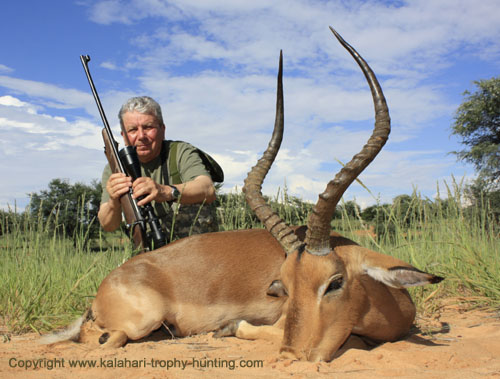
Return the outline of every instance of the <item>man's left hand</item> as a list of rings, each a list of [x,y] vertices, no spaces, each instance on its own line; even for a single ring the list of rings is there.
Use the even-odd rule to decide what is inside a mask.
[[[137,203],[140,207],[154,200],[160,202],[167,201],[168,197],[164,190],[164,186],[157,183],[152,179],[148,177],[139,177],[134,181],[132,185],[133,193],[133,198],[136,199],[142,196],[146,196]]]

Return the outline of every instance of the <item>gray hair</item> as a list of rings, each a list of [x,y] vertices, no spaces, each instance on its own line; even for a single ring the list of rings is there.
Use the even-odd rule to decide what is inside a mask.
[[[162,114],[160,105],[156,101],[150,97],[146,96],[142,96],[138,97],[133,97],[127,100],[122,106],[118,114],[119,119],[122,130],[124,128],[123,121],[123,115],[127,112],[131,112],[136,111],[143,114],[148,114],[153,116],[163,125],[163,121]]]

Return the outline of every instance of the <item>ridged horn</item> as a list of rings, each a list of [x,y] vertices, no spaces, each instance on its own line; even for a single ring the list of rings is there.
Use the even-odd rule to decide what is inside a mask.
[[[243,192],[245,193],[246,200],[252,210],[270,233],[277,239],[284,249],[287,255],[296,249],[302,244],[296,236],[293,231],[271,208],[266,202],[261,192],[263,182],[279,150],[282,141],[284,126],[284,107],[282,77],[282,51],[280,51],[279,69],[277,83],[277,94],[275,123],[273,133],[268,146],[262,157],[258,161],[248,174],[244,182]]]
[[[355,49],[351,46],[331,27],[329,27],[338,40],[349,52],[360,67],[366,78],[371,90],[374,103],[375,113],[375,124],[373,132],[371,136],[366,144],[359,153],[354,156],[351,161],[342,168],[332,181],[328,183],[325,191],[320,194],[317,202],[308,220],[308,227],[305,240],[306,246],[306,251],[315,255],[324,255],[330,253],[330,247],[329,243],[330,235],[330,223],[337,204],[344,193],[349,186],[364,169],[369,165],[385,144],[388,138],[390,131],[390,120],[388,108],[382,90],[374,73],[364,59],[359,55]]]

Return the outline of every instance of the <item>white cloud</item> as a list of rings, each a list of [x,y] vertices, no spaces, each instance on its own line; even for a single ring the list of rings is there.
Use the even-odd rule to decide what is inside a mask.
[[[8,95],[6,96],[1,96],[0,99],[0,105],[8,106],[21,107],[22,107],[28,104],[18,99]]]
[[[279,50],[284,49],[285,134],[282,148],[263,188],[272,193],[285,182],[292,194],[314,201],[338,167],[334,158],[347,162],[363,146],[373,125],[373,104],[365,81],[354,61],[337,43],[326,26],[332,25],[365,57],[380,79],[389,104],[394,127],[388,145],[361,177],[375,193],[383,192],[385,198],[410,190],[415,183],[427,192],[435,187],[435,181],[460,168],[442,151],[412,146],[435,121],[449,118],[456,107],[446,88],[457,84],[438,78],[462,56],[498,61],[500,49],[500,13],[497,1],[439,0],[402,1],[394,5],[378,1],[354,1],[254,0],[161,1],[157,0],[108,0],[90,2],[90,20],[110,28],[119,23],[126,25],[131,45],[118,47],[131,53],[124,60],[110,52],[101,65],[114,83],[100,81],[101,98],[113,127],[117,131],[116,111],[129,96],[145,93],[157,98],[162,105],[169,138],[186,140],[209,152],[219,160],[226,172],[226,188],[241,186],[246,173],[267,145],[274,120],[277,63]],[[23,150],[8,133],[15,133],[24,141],[37,164],[48,163],[38,152],[63,154],[76,148],[82,156],[90,151],[101,159],[90,170],[100,175],[102,151],[96,108],[90,92],[39,81],[10,77],[11,69],[0,64],[0,85],[10,93],[0,97],[0,127],[4,154],[15,157]],[[368,202],[365,190],[355,183],[347,193]],[[61,171],[67,170],[67,162],[60,160]]]
[[[0,96],[0,106],[12,107],[23,108],[28,113],[32,114],[36,114],[39,107],[36,106],[32,104],[30,104],[12,96],[8,95],[4,96]]]
[[[248,70],[259,67],[273,68],[276,51],[283,48],[287,57],[288,67],[301,70],[316,69],[333,58],[344,63],[350,60],[341,50],[333,48],[332,38],[326,27],[333,24],[354,46],[368,58],[378,73],[396,75],[400,71],[413,71],[415,76],[422,76],[450,64],[447,55],[459,49],[468,54],[498,54],[500,50],[500,27],[498,21],[499,12],[496,0],[484,0],[480,5],[471,0],[424,0],[401,3],[397,6],[388,6],[383,2],[374,1],[352,2],[348,5],[338,1],[325,2],[321,1],[229,1],[133,1],[105,1],[95,3],[92,9],[94,15],[100,14],[100,22],[120,22],[129,24],[148,17],[165,19],[166,23],[155,35],[142,35],[142,41],[149,41],[144,46],[148,50],[147,59],[139,59],[140,64],[160,65],[170,59],[182,57],[198,60],[220,59],[224,65],[242,65]],[[186,29],[186,21],[195,27]]]
[[[167,1],[155,0],[133,0],[129,1],[113,0],[107,0],[94,3],[91,8],[90,18],[95,22],[101,24],[109,24],[116,23],[131,24],[147,17],[153,17],[161,15],[171,18],[175,18],[180,17],[180,13],[177,7],[170,5]]]
[[[11,128],[20,128],[31,131],[31,132],[36,133],[43,133],[46,131],[37,131],[35,125],[35,124],[28,122],[20,122],[9,120],[5,118],[0,117],[0,129],[7,130]]]
[[[1,64],[0,65],[0,73],[10,73],[14,71],[13,69],[5,65]]]
[[[107,69],[112,70],[117,70],[118,68],[114,63],[107,61],[106,61],[102,63],[101,62],[100,66]]]
[[[74,89],[66,89],[52,84],[31,80],[22,79],[5,76],[0,75],[0,86],[21,93],[27,94],[32,97],[37,97],[39,102],[40,102],[44,105],[60,109],[77,108],[90,105],[92,100],[91,95]]]

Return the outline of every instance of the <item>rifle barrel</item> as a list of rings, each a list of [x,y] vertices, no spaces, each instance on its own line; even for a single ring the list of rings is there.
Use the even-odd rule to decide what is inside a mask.
[[[110,139],[113,151],[113,155],[118,158],[118,150],[116,146],[116,142],[114,139],[108,122],[98,94],[91,76],[88,66],[88,62],[91,60],[89,55],[80,55],[80,59],[84,68],[88,81],[96,103],[108,137]],[[124,167],[120,159],[117,159],[119,167],[121,172],[125,173],[127,172]]]

